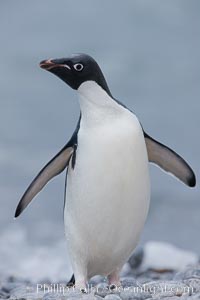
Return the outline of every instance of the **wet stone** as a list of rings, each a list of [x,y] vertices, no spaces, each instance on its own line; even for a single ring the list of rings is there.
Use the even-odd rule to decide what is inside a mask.
[[[185,294],[190,295],[191,295],[191,288],[185,284],[181,282],[175,281],[152,281],[154,282],[150,282],[143,285],[144,291],[147,291],[151,293],[154,298],[158,294],[160,298],[170,296],[168,297],[175,296],[179,296],[179,297]]]
[[[133,292],[130,290],[125,290],[121,292],[120,295],[121,299],[124,300],[132,300],[132,299],[136,300],[140,300],[151,299],[152,297],[150,293],[141,293]]]
[[[191,300],[190,296],[186,295],[180,296],[181,297],[177,296],[168,296],[164,297],[166,296],[155,295],[155,297],[153,297],[150,299],[148,300],[161,300],[159,299],[168,300]]]
[[[95,300],[101,300],[106,298],[103,298],[97,295],[95,295]]]
[[[117,295],[113,294],[109,294],[111,295],[108,295],[103,299],[108,300],[121,300],[121,297]]]
[[[10,294],[2,290],[0,290],[0,299],[8,299],[10,296]]]
[[[108,286],[107,281],[105,281],[103,277],[97,277],[90,281],[89,289],[86,294],[82,293],[79,288],[68,288],[64,289],[64,292],[56,290],[55,292],[48,290],[48,283],[46,290],[41,289],[37,292],[37,286],[29,281],[14,277],[5,277],[1,276],[0,287],[0,299],[19,300],[89,300],[103,300],[101,299],[110,300],[161,300],[159,299],[167,300],[200,300],[200,265],[187,267],[185,270],[174,275],[174,272],[165,271],[159,272],[155,270],[149,270],[141,272],[138,268],[134,275],[133,269],[128,275],[121,277],[121,286],[113,290]],[[102,282],[98,283],[100,279]]]
[[[103,278],[105,277],[100,276],[97,276],[93,277],[93,278],[89,280],[89,286],[92,286],[93,287],[102,282],[106,282],[107,281]]]
[[[191,293],[194,294],[192,293],[196,293],[200,292],[200,278],[192,278],[182,281],[191,288]]]
[[[96,296],[98,295],[94,295],[94,292],[91,293],[85,294],[83,294],[81,299],[84,300],[97,300]],[[101,300],[104,298],[100,298]]]
[[[16,288],[21,286],[22,284],[23,283],[15,282],[4,282],[2,287],[2,291],[3,291],[7,293],[11,293],[13,289],[14,290]]]
[[[21,286],[16,288],[12,290],[11,295],[11,299],[23,299],[21,298],[34,300],[38,299],[42,299],[44,295],[44,293],[37,293],[34,287],[30,286],[23,285]]]
[[[107,283],[103,282],[98,284],[97,284],[95,288],[96,290],[95,295],[97,295],[103,298],[107,295],[110,294],[110,293]]]
[[[200,265],[196,265],[198,266],[195,266],[187,268],[184,270],[175,274],[173,279],[176,280],[183,280],[193,278],[199,278],[200,280]]]
[[[191,297],[186,300],[200,300],[200,293],[198,293],[191,296]],[[182,300],[182,299],[181,298],[181,300]]]
[[[52,293],[54,294],[50,293],[48,293],[44,295],[42,299],[45,300],[65,300],[66,298],[67,297],[61,294],[60,294]]]
[[[145,283],[154,280],[166,280],[164,281],[172,280],[174,276],[174,272],[172,271],[160,272],[153,270],[149,270],[147,271],[136,275],[136,279],[141,283]]]
[[[133,286],[131,287],[135,287],[139,286],[139,284],[137,280],[133,277],[125,277],[121,278],[121,284],[123,288],[129,287]]]
[[[140,266],[143,260],[144,255],[144,251],[143,248],[139,247],[140,248],[137,248],[129,259],[128,262],[131,268],[135,270],[137,268]]]

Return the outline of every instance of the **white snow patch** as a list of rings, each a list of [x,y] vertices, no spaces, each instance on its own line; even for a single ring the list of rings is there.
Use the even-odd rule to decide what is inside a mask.
[[[189,265],[193,265],[198,263],[199,259],[199,256],[195,253],[190,251],[186,251],[176,247],[168,243],[155,241],[150,241],[144,245],[144,256],[143,261],[141,267],[142,270],[153,269],[158,270],[167,269],[179,271],[182,270]]]
[[[65,243],[65,239],[55,242],[48,246],[40,245],[34,246],[30,244],[27,237],[27,233],[24,228],[17,226],[11,226],[1,234],[0,239],[0,261],[0,273],[4,275],[11,275],[37,282],[45,280],[49,280],[52,282],[67,281],[72,274],[71,268],[67,253],[67,248]]]

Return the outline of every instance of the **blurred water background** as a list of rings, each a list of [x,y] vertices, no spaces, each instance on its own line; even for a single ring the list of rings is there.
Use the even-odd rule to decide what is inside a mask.
[[[196,0],[133,0],[120,1],[92,0],[79,1],[75,0],[37,0],[33,1],[21,0],[15,1],[8,0],[0,2],[0,136],[1,140],[0,157],[0,272],[35,278],[62,278],[70,275],[70,264],[67,257],[63,226],[64,173],[50,183],[18,220],[13,219],[15,208],[26,187],[41,168],[66,142],[72,134],[79,115],[79,109],[76,93],[55,77],[39,68],[38,63],[43,59],[61,57],[77,52],[87,53],[93,56],[100,64],[113,94],[137,114],[144,128],[150,135],[171,147],[184,157],[193,167],[197,176],[197,188],[192,190],[155,167],[151,167],[152,191],[151,208],[141,241],[156,240],[167,241],[183,248],[193,250],[200,254],[200,233],[199,164],[200,143],[199,139],[200,115],[200,1]]]

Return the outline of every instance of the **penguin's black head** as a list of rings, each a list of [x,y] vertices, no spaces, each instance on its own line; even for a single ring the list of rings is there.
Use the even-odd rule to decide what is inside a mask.
[[[73,89],[77,90],[83,82],[90,81],[94,81],[103,88],[106,92],[110,94],[110,92],[103,74],[98,64],[93,58],[88,55],[84,54],[75,54],[67,58],[53,59],[44,60],[40,63],[40,67],[49,71],[57,76],[70,86]]]

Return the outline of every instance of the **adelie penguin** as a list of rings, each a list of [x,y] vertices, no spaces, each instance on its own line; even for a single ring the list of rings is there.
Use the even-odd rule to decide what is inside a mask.
[[[56,75],[66,83],[78,93],[81,113],[77,126],[71,138],[61,151],[42,169],[27,189],[20,201],[16,210],[15,217],[19,216],[31,201],[53,177],[59,174],[67,168],[67,181],[64,214],[65,229],[69,253],[74,274],[71,280],[84,289],[89,279],[95,275],[107,276],[109,284],[120,286],[119,272],[132,253],[137,244],[146,219],[149,208],[150,194],[149,162],[155,163],[164,170],[171,173],[191,188],[195,186],[195,175],[191,168],[184,159],[172,150],[154,139],[145,133],[135,114],[124,105],[113,97],[102,72],[96,61],[88,55],[82,54],[77,54],[67,58],[45,60],[40,63],[40,67]]]

